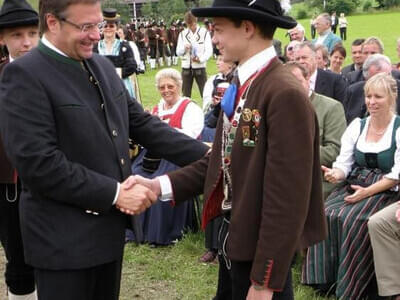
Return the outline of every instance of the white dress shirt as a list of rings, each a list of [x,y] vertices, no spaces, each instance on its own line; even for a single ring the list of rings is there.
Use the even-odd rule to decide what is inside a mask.
[[[394,122],[395,117],[394,115],[384,134],[378,142],[370,142],[366,141],[366,135],[369,125],[370,117],[367,118],[364,128],[360,135],[361,118],[357,118],[352,121],[342,136],[340,153],[333,164],[333,167],[342,170],[346,178],[350,172],[355,161],[355,156],[354,152],[355,148],[364,153],[376,153],[384,151],[391,147]],[[400,168],[400,131],[398,127],[395,135],[396,145],[396,149],[394,157],[394,164],[390,172],[384,175],[387,178],[395,180],[399,180]]]
[[[331,31],[329,28],[328,30],[327,30],[318,37],[315,43],[317,45],[323,45],[324,42],[328,35]]]
[[[204,118],[202,110],[198,105],[191,101],[187,106],[182,117],[182,128],[175,128],[176,130],[196,139],[201,133],[203,129],[204,125]],[[158,105],[158,116],[161,118],[166,115],[170,115],[174,114],[181,104],[186,98],[182,97],[169,109],[164,109],[165,105],[165,100],[161,99]]]

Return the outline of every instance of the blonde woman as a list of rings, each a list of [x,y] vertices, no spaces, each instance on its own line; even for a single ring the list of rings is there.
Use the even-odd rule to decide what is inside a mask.
[[[366,106],[370,115],[363,119],[357,118],[348,127],[342,137],[340,154],[334,163],[332,168],[322,167],[325,179],[339,185],[326,200],[325,211],[328,223],[329,233],[328,239],[314,246],[309,248],[303,270],[302,282],[311,285],[315,285],[326,290],[333,289],[338,299],[361,299],[365,297],[365,291],[374,276],[374,269],[372,261],[372,251],[368,234],[367,224],[369,217],[381,209],[395,202],[398,198],[397,187],[399,182],[400,166],[400,118],[395,113],[395,103],[397,96],[397,86],[395,81],[390,75],[379,73],[368,80],[364,86]]]

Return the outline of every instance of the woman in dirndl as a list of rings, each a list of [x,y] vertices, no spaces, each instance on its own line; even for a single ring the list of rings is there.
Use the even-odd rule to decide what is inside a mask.
[[[189,99],[181,96],[182,84],[182,78],[180,72],[171,68],[166,68],[157,73],[155,79],[157,88],[162,97],[158,105],[153,108],[152,114],[156,116],[177,130],[193,138],[198,138],[202,131],[204,123],[204,119],[202,110],[199,106]],[[196,229],[197,222],[194,204],[194,200],[192,199],[182,203],[177,206],[173,206],[168,202],[159,201],[144,212],[141,216],[143,235],[144,240],[139,242],[145,242],[155,246],[170,245],[181,239],[185,230],[190,229]],[[180,168],[167,160],[161,159],[144,149],[132,164],[132,170],[133,174],[142,176],[151,179],[165,174],[169,172]],[[127,240],[137,239],[127,232]]]
[[[381,73],[369,79],[364,86],[365,96],[365,103],[370,116],[363,119],[357,118],[348,127],[342,137],[340,153],[333,165],[332,169],[322,166],[325,179],[333,183],[339,183],[338,187],[328,197],[325,204],[325,212],[328,223],[328,239],[308,249],[302,272],[302,283],[313,286],[323,292],[335,292],[337,298],[355,300],[364,298],[374,279],[374,270],[372,250],[368,233],[367,223],[370,216],[385,207],[395,202],[398,198],[398,187],[400,168],[400,117],[395,114],[395,106],[397,95],[397,86],[395,80],[389,75]]]
[[[94,51],[107,57],[114,65],[118,74],[122,79],[126,88],[131,96],[131,97],[136,98],[134,87],[130,78],[131,75],[137,72],[137,64],[134,58],[133,50],[131,48],[128,42],[117,38],[117,27],[119,23],[119,16],[115,8],[105,8],[103,11],[103,16],[105,23],[103,30],[103,37],[95,47]]]

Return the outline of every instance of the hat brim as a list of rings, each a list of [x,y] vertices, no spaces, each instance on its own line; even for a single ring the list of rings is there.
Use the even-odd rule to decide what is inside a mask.
[[[36,26],[39,24],[39,20],[37,18],[33,18],[31,19],[15,20],[0,22],[0,29],[9,28],[11,28],[23,26]]]
[[[109,22],[116,22],[114,23],[120,22],[120,17],[118,16],[114,17],[103,17],[104,21]]]
[[[21,10],[9,12],[2,15],[0,15],[0,29],[3,28],[10,28],[22,26],[37,25],[39,24],[39,20],[38,15],[35,11],[27,10],[23,9],[25,10]]]
[[[230,17],[239,19],[244,20],[248,20],[257,22],[261,22],[270,23],[280,28],[290,29],[296,26],[297,22],[292,18],[288,16],[275,16],[271,14],[261,11],[249,8],[239,7],[207,7],[203,8],[193,8],[192,13],[197,17]]]

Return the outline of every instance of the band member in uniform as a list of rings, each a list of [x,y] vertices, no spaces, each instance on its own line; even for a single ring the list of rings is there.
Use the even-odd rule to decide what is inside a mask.
[[[157,30],[157,33],[159,37],[158,42],[158,46],[159,54],[158,63],[161,68],[164,64],[164,57],[167,58],[169,58],[169,52],[167,40],[167,32],[165,26],[166,25],[162,22],[160,22],[159,27]],[[168,66],[168,62],[167,60],[167,64]]]
[[[167,38],[169,46],[170,52],[170,59],[172,59],[172,63],[173,65],[177,65],[178,63],[178,57],[176,51],[178,37],[179,33],[174,20],[171,24],[170,28],[167,31]]]
[[[110,61],[106,58],[93,52],[93,47],[100,39],[100,28],[104,25],[100,0],[40,0],[39,14],[42,37],[38,46],[29,53],[9,64],[4,69],[0,84],[0,131],[6,153],[17,170],[23,186],[20,201],[20,222],[26,262],[34,267],[36,285],[39,300],[118,300],[126,225],[132,222],[131,215],[141,213],[156,200],[154,193],[140,184],[127,188],[127,180],[131,174],[128,139],[131,139],[170,161],[181,166],[201,158],[208,150],[204,144],[180,133],[144,111],[138,103],[131,98]]]
[[[0,138],[0,237],[1,243],[5,251],[7,261],[5,275],[6,284],[8,288],[8,295],[9,299],[32,300],[37,299],[35,290],[34,275],[33,268],[25,263],[20,229],[19,214],[19,208],[21,188],[21,183],[17,177],[17,172],[7,157],[4,149],[2,140]],[[25,54],[37,45],[39,38],[39,31],[38,27],[39,19],[37,12],[24,0],[5,0],[0,12],[0,44],[4,46],[7,50],[8,55],[6,60],[0,66],[0,73],[2,73],[6,65],[7,65]]]
[[[145,70],[145,62],[147,58],[147,54],[146,37],[145,27],[143,23],[142,22],[139,26],[139,31],[138,29],[135,33],[136,44],[139,50],[141,61],[143,65],[141,67],[142,70]]]
[[[151,25],[151,27],[147,29],[147,35],[149,43],[150,57],[150,67],[151,69],[155,69],[156,65],[156,60],[159,52],[158,45],[159,36],[158,32],[157,23],[154,21]]]
[[[202,159],[186,167],[152,180],[136,177],[136,181],[147,185],[157,194],[162,194],[162,200],[171,199],[177,204],[188,197],[204,192],[203,226],[216,217],[224,215],[219,237],[219,279],[216,300],[294,299],[291,281],[291,264],[296,251],[324,239],[326,235],[326,223],[323,210],[321,175],[319,153],[319,135],[317,118],[306,93],[299,83],[280,62],[273,47],[273,37],[277,27],[289,29],[297,25],[293,19],[284,15],[283,8],[278,0],[214,0],[212,7],[192,9],[193,14],[199,17],[213,17],[215,33],[213,38],[225,61],[238,61],[237,71],[221,102],[222,108],[211,153]]]
[[[185,13],[185,21],[188,27],[182,31],[178,36],[177,53],[181,58],[182,68],[183,88],[183,95],[187,97],[191,97],[191,93],[194,79],[195,79],[201,95],[203,94],[204,86],[207,80],[206,65],[207,61],[212,55],[212,46],[211,37],[207,29],[198,25],[197,22],[197,18],[190,12]]]

